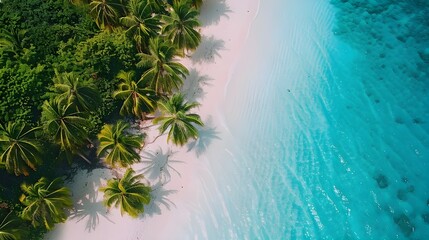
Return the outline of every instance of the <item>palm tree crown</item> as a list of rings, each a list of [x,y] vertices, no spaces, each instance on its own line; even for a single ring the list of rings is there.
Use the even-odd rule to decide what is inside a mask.
[[[144,205],[149,204],[151,199],[151,188],[138,181],[140,181],[143,177],[143,174],[136,175],[132,169],[127,169],[123,177],[119,179],[111,179],[107,182],[107,186],[100,188],[100,191],[104,191],[104,203],[107,207],[111,207],[113,205],[116,207],[120,207],[121,213],[127,212],[130,216],[135,217],[144,212]]]
[[[196,114],[188,113],[191,109],[197,107],[198,103],[195,102],[191,103],[185,102],[184,98],[182,94],[176,94],[166,101],[159,103],[160,108],[164,115],[153,120],[155,124],[160,123],[160,132],[163,133],[169,129],[168,137],[167,140],[172,142],[178,145],[183,145],[187,142],[189,138],[194,138],[195,140],[198,136],[198,131],[194,125],[195,124],[201,126],[203,126],[200,116]]]
[[[113,0],[92,0],[89,5],[90,7],[90,11],[94,18],[97,25],[100,29],[112,30],[114,26],[116,26],[118,21],[118,17],[119,17],[121,11],[119,10],[123,7],[122,5],[119,1]]]
[[[1,51],[13,53],[16,58],[24,49],[24,39],[26,38],[27,30],[16,30],[8,31],[4,29],[0,32],[0,49]]]
[[[149,67],[149,69],[144,72],[140,80],[150,85],[148,86],[159,94],[170,93],[175,89],[179,89],[183,83],[183,79],[189,73],[185,66],[173,60],[173,59],[178,53],[176,48],[170,44],[163,42],[158,38],[150,39],[149,48],[150,55],[141,53],[137,55],[142,59],[137,65],[141,67]]]
[[[41,146],[36,139],[34,133],[40,128],[30,128],[26,123],[10,122],[3,126],[0,125],[0,151],[1,149],[0,163],[3,164],[8,172],[13,172],[17,175],[24,174],[25,176],[29,175],[29,169],[36,170],[36,167],[41,164]]]
[[[45,132],[52,136],[54,142],[60,146],[63,151],[74,152],[81,146],[87,142],[88,130],[90,123],[83,113],[76,110],[71,103],[65,104],[58,100],[51,101],[45,101],[42,107],[42,121]]]
[[[156,92],[150,89],[146,88],[141,80],[136,82],[133,80],[135,74],[133,71],[127,72],[121,71],[117,76],[121,81],[118,87],[118,90],[113,93],[113,97],[124,100],[124,101],[120,110],[120,115],[132,115],[144,119],[144,112],[152,112],[155,110],[157,97]]]
[[[33,226],[44,225],[48,230],[52,228],[55,223],[63,222],[67,219],[66,214],[66,210],[72,207],[71,191],[62,185],[62,181],[59,177],[50,182],[46,178],[42,177],[33,185],[22,184],[21,187],[24,193],[19,200],[26,206],[22,212],[22,216],[23,218],[31,221]]]
[[[74,103],[78,110],[82,111],[91,110],[95,110],[101,103],[101,98],[99,93],[94,83],[80,79],[77,74],[73,72],[69,73],[60,73],[56,72],[56,76],[53,80],[54,84],[50,90],[53,91],[49,94],[58,99],[66,104]]]
[[[179,1],[174,1],[169,16],[163,16],[164,25],[163,32],[167,37],[169,39],[181,49],[196,49],[201,41],[201,36],[199,32],[194,29],[200,26],[200,24],[197,18],[199,12],[195,8],[191,6],[189,2],[185,0]]]
[[[0,240],[17,240],[26,239],[24,236],[28,234],[28,229],[26,225],[24,224],[22,219],[17,216],[11,211],[6,211],[6,209],[0,209]]]
[[[161,14],[165,13],[165,8],[166,4],[164,0],[145,0],[150,7],[152,12],[156,13],[160,13]]]
[[[141,52],[143,51],[142,46],[147,46],[148,41],[149,37],[154,37],[160,30],[160,24],[159,17],[153,13],[151,5],[149,4],[147,0],[129,0],[128,7],[129,15],[121,18],[120,19],[121,24],[127,27],[126,33],[132,35],[136,43],[138,51]]]
[[[98,137],[100,144],[97,150],[97,155],[100,157],[104,157],[104,161],[111,166],[114,167],[118,164],[122,167],[126,167],[130,165],[139,161],[140,157],[136,150],[142,148],[143,140],[142,136],[132,135],[126,132],[130,128],[130,124],[119,120],[116,124],[112,125],[105,125],[101,131],[98,135]]]
[[[193,7],[194,6],[196,9],[200,9],[203,4],[203,0],[189,0],[189,1]]]

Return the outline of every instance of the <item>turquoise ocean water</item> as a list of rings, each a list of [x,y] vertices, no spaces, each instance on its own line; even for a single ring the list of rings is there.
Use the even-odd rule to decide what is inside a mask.
[[[251,28],[244,52],[231,77],[223,106],[225,127],[229,132],[221,136],[223,143],[215,143],[210,153],[216,184],[207,186],[205,213],[196,217],[189,234],[204,239],[429,239],[429,1],[423,0],[332,0],[261,0],[258,14]]]

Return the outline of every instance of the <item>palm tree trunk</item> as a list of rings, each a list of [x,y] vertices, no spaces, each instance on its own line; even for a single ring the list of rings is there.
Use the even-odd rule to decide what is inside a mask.
[[[154,138],[154,140],[144,145],[146,145],[146,146],[155,142],[158,138],[162,136],[164,134],[162,134],[158,135],[158,136]]]
[[[79,156],[83,159],[89,164],[91,164],[91,162],[84,156],[80,153],[78,153],[78,157]]]
[[[147,126],[140,128],[142,129],[146,129],[156,126],[155,124]]]

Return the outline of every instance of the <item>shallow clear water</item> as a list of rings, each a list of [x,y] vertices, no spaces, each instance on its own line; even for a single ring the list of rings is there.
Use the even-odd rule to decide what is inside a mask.
[[[197,216],[191,231],[194,237],[214,239],[429,239],[429,7],[429,2],[422,0],[382,1],[270,0],[261,2],[258,15],[252,27],[244,55],[236,68],[228,87],[225,102],[225,127],[230,131],[222,137],[224,142],[212,147],[212,168],[219,174],[207,190],[205,215]]]

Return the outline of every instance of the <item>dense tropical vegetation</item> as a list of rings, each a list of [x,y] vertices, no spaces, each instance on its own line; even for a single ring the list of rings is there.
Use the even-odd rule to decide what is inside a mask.
[[[0,239],[41,239],[44,232],[53,228],[56,223],[64,222],[72,205],[71,190],[63,185],[64,176],[73,177],[72,167],[86,164],[95,167],[99,161],[112,168],[126,168],[140,160],[139,152],[144,145],[144,132],[136,134],[131,128],[129,120],[150,121],[159,125],[160,134],[168,133],[168,140],[178,145],[184,145],[189,139],[198,138],[197,126],[203,126],[199,115],[189,112],[199,104],[186,102],[179,91],[190,71],[177,60],[186,52],[195,49],[200,42],[198,15],[203,0],[1,0],[0,5]],[[151,201],[151,187],[141,183],[143,176],[128,168],[122,178],[110,179],[101,191],[105,193],[105,203],[107,207],[116,206],[123,212],[135,217],[144,212],[144,206]]]

